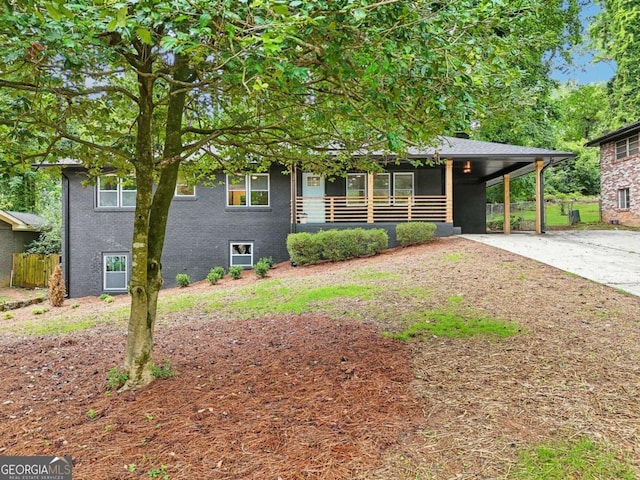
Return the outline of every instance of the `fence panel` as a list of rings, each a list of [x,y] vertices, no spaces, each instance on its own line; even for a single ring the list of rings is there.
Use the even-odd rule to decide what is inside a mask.
[[[16,287],[30,288],[43,287],[47,287],[49,278],[53,272],[56,265],[60,263],[60,256],[57,254],[43,255],[45,254],[31,254],[13,253],[13,272],[12,285]]]

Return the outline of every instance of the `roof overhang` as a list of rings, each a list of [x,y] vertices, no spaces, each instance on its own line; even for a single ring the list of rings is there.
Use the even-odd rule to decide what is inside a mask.
[[[625,126],[621,128],[587,142],[584,146],[591,147],[599,146],[601,145],[623,139],[631,135],[636,134],[640,132],[640,121]]]
[[[33,214],[24,214],[16,212],[9,212],[0,210],[0,220],[10,225],[13,231],[38,232],[42,231],[45,223],[46,223],[43,218]]]
[[[465,163],[469,162],[474,179],[489,186],[502,183],[504,175],[508,174],[514,178],[533,172],[536,168],[536,161],[542,160],[545,168],[576,157],[575,153],[545,149],[481,141],[455,137],[439,137],[440,143],[435,147],[424,149],[411,149],[407,152],[406,159],[412,161],[426,160],[430,162],[436,162],[448,159],[453,160],[455,168],[461,169]],[[374,155],[391,160],[390,156],[379,152]]]

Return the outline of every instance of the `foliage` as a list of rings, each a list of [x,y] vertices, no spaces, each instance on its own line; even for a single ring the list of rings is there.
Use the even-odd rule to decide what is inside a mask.
[[[211,269],[207,275],[206,279],[211,285],[215,285],[222,277],[222,276],[219,270],[217,270],[214,268],[215,269]]]
[[[189,275],[184,273],[181,273],[176,275],[176,283],[181,287],[186,287],[190,285],[191,281]]]
[[[178,371],[173,370],[168,360],[169,359],[165,359],[163,364],[160,366],[152,365],[151,367],[152,373],[155,378],[166,378],[173,377],[179,375]]]
[[[616,72],[608,88],[610,101],[609,108],[609,129],[615,129],[627,124],[638,121],[640,117],[640,44],[638,40],[640,36],[640,5],[636,2],[625,0],[597,0],[601,8],[591,27],[590,33],[596,47],[601,53],[601,58],[614,60],[616,64]]]
[[[224,267],[220,266],[216,266],[210,271],[218,273],[220,279],[224,278],[224,277],[226,273]]]
[[[562,480],[570,478],[578,478],[586,480],[613,479],[632,480],[637,478],[630,463],[622,459],[613,451],[605,445],[594,442],[588,438],[582,437],[572,441],[560,442],[551,442],[522,451],[519,455],[519,461],[511,473],[513,480]]]
[[[437,228],[435,224],[422,222],[407,222],[409,223],[399,224],[396,227],[396,237],[401,246],[405,247],[407,246],[427,243],[433,240]]]
[[[33,309],[32,309],[31,313],[34,315],[40,315],[45,313],[49,311],[50,310],[46,307],[37,307]]]
[[[65,290],[65,284],[63,280],[62,272],[60,264],[57,264],[54,270],[49,279],[48,286],[48,296],[50,304],[55,307],[63,306],[66,291]]]
[[[271,263],[265,258],[261,258],[254,266],[254,271],[257,277],[260,278],[264,278],[267,274],[271,268]]]
[[[131,317],[124,365],[131,373],[127,386],[134,389],[151,381],[150,358],[157,307],[157,293],[162,283],[161,261],[169,209],[181,165],[194,180],[210,178],[212,172],[244,173],[267,170],[274,161],[290,172],[295,166],[334,177],[353,167],[363,172],[375,168],[370,157],[350,155],[364,148],[402,153],[410,146],[428,145],[436,135],[464,128],[477,116],[511,110],[526,97],[522,87],[540,67],[543,56],[574,38],[577,0],[498,2],[416,2],[405,0],[371,3],[365,0],[292,2],[205,0],[140,1],[123,3],[70,0],[66,2],[7,0],[0,8],[0,172],[23,172],[30,163],[51,159],[80,159],[93,178],[107,165],[120,175],[135,173],[137,188],[131,255]]]
[[[108,294],[104,293],[99,296],[99,299],[105,302],[106,303],[113,303],[115,300],[115,298]]]
[[[128,378],[128,373],[121,368],[116,366],[110,369],[107,373],[107,387],[111,390],[116,390],[123,386],[126,382]]]
[[[240,279],[243,269],[241,266],[230,266],[229,269],[229,274],[231,278],[235,280]]]
[[[334,229],[321,231],[313,234],[306,232],[289,234],[287,238],[287,247],[291,261],[297,265],[312,264],[323,260],[334,261],[339,261],[351,258],[369,256],[379,253],[388,246],[388,235],[384,229],[370,229],[356,228],[341,230]]]

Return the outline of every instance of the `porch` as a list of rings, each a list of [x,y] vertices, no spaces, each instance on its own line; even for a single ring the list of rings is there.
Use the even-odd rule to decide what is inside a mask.
[[[447,201],[447,195],[416,195],[414,196],[375,196],[371,197],[357,196],[335,196],[313,197],[296,196],[295,205],[295,222],[299,224],[326,223],[392,223],[416,221],[429,222],[445,222],[452,223],[451,202]]]

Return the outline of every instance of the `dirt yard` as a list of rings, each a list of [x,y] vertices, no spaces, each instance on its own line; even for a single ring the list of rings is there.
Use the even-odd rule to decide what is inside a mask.
[[[503,340],[482,338],[454,339],[427,336],[407,343],[384,337],[381,332],[400,328],[399,319],[417,304],[387,295],[371,300],[349,299],[339,315],[336,310],[243,319],[197,309],[164,314],[156,331],[155,364],[168,360],[179,376],[157,379],[150,387],[135,393],[107,393],[107,371],[122,361],[126,335],[126,324],[102,321],[128,304],[126,296],[108,304],[94,298],[67,300],[64,306],[34,317],[31,307],[11,311],[13,318],[0,319],[0,455],[72,455],[74,480],[155,478],[177,480],[208,479],[507,479],[521,449],[549,440],[588,437],[612,446],[619,456],[640,467],[640,299],[506,252],[455,237],[416,248],[392,250],[376,257],[337,264],[292,268],[284,263],[271,271],[267,280],[257,280],[248,272],[242,280],[223,279],[218,285],[195,284],[187,288],[163,291],[163,298],[217,291],[233,291],[274,279],[286,284],[312,279],[315,285],[333,285],[356,280],[357,271],[384,289],[391,282],[406,282],[423,308],[437,308],[456,295],[473,311],[519,323],[521,333]],[[67,321],[88,316],[97,319],[98,326],[64,335],[28,336],[24,327],[62,317]],[[379,303],[376,315],[369,315],[365,303]]]

